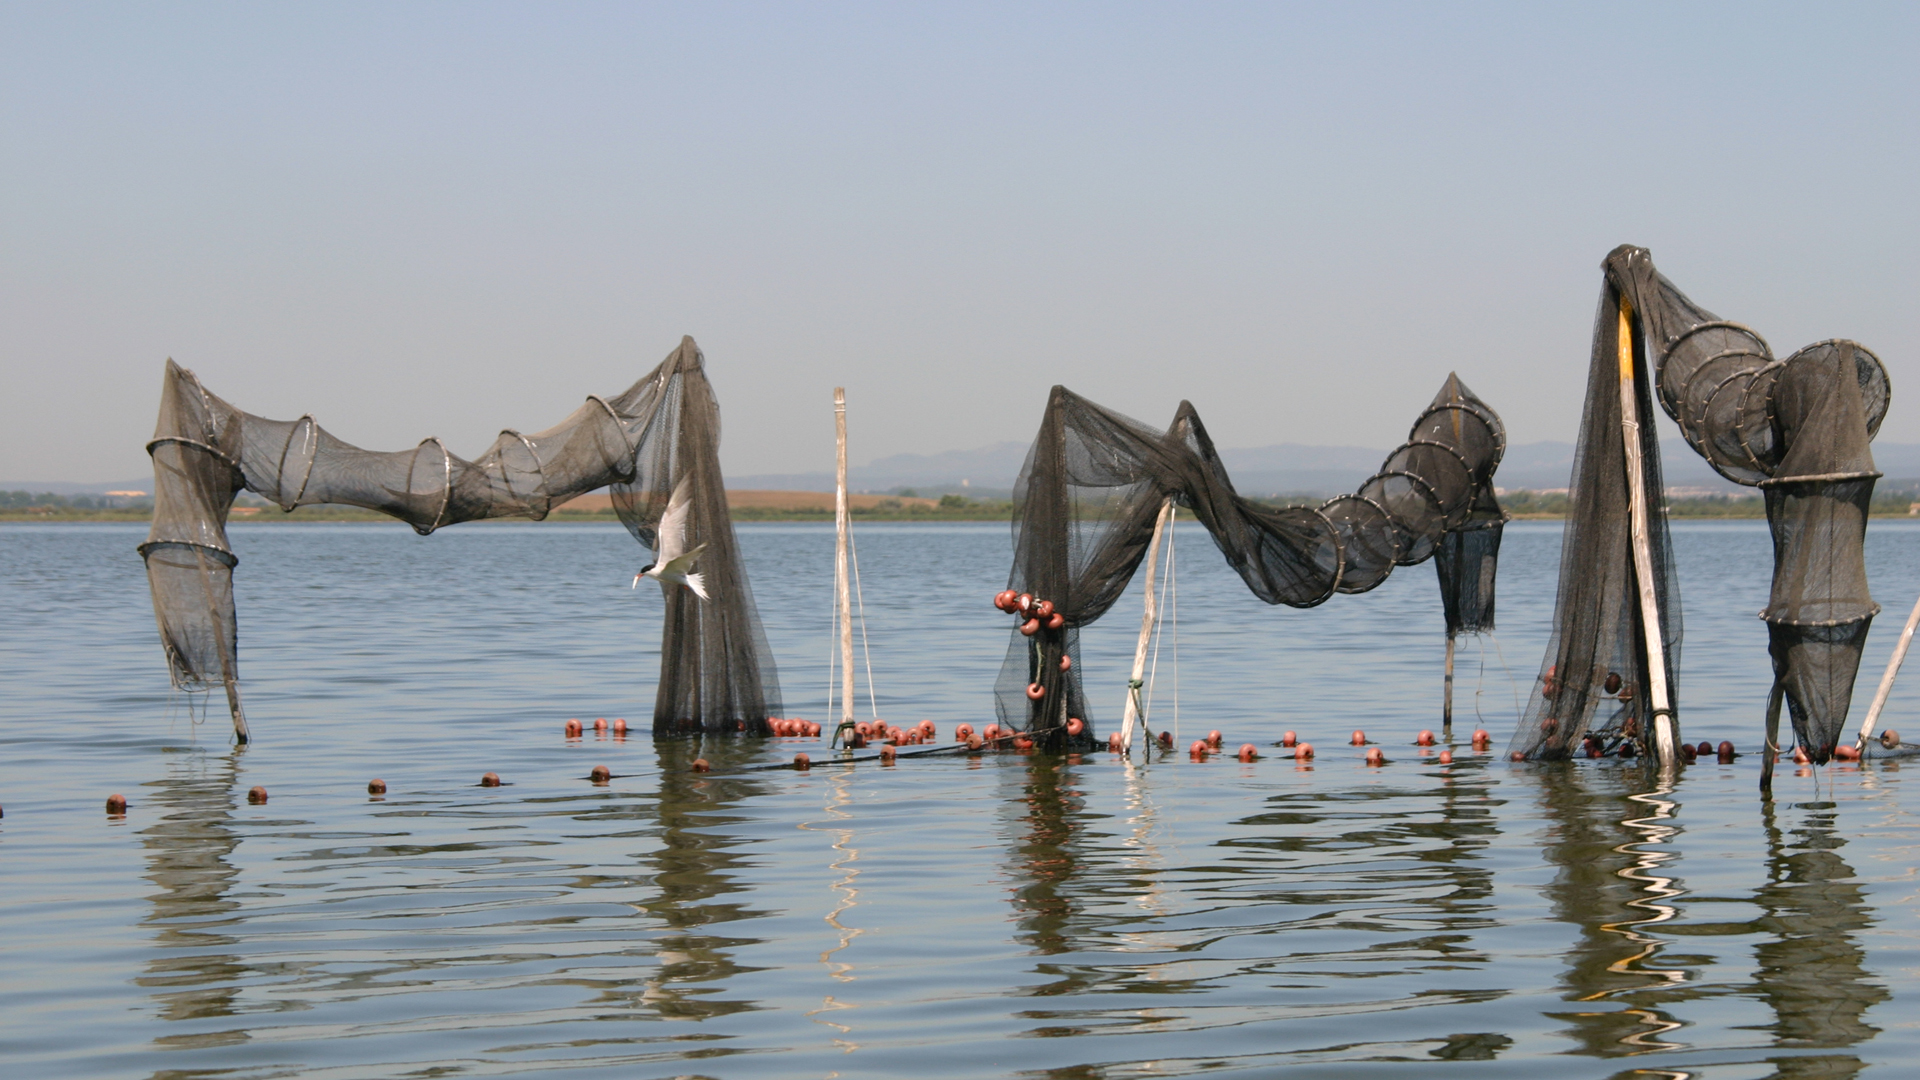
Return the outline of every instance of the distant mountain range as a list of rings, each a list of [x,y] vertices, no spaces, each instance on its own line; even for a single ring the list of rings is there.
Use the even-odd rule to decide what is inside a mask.
[[[925,497],[955,492],[976,497],[1007,497],[1016,481],[1029,447],[1025,443],[1003,442],[975,449],[889,456],[849,470],[849,489],[872,493],[895,493],[908,488]],[[1219,451],[1238,492],[1255,497],[1290,495],[1329,497],[1354,490],[1379,467],[1389,451],[1365,447],[1279,444],[1262,447]],[[1572,443],[1548,441],[1509,446],[1495,477],[1502,488],[1540,490],[1566,488],[1575,452]],[[1662,456],[1668,488],[1687,494],[1753,492],[1722,479],[1676,437],[1662,442]],[[1875,443],[1874,460],[1886,477],[1880,484],[1882,491],[1920,489],[1920,443]],[[828,472],[728,475],[728,487],[738,490],[833,491],[835,478]],[[153,479],[149,476],[117,482],[89,484],[58,482],[0,481],[0,491],[49,492],[66,496],[129,490],[151,491]]]

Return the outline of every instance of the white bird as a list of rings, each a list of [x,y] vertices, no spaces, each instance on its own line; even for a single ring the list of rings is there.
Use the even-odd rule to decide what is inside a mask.
[[[685,528],[691,500],[691,475],[681,480],[672,493],[669,503],[656,531],[656,560],[642,568],[635,576],[632,587],[636,588],[642,578],[650,577],[659,581],[665,593],[670,596],[675,585],[684,585],[702,600],[708,599],[702,574],[691,572],[691,567],[707,545],[703,543],[689,551],[682,551],[685,541]]]

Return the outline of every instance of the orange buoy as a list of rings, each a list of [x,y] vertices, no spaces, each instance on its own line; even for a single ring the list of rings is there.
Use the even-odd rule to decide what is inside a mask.
[[[1483,729],[1476,729],[1473,733],[1471,739],[1473,749],[1483,751],[1490,747],[1490,734]]]
[[[1252,743],[1241,745],[1238,751],[1237,756],[1241,762],[1251,762],[1257,760],[1258,756],[1257,748]]]
[[[1055,604],[1050,600],[1040,600],[1034,607],[1034,613],[1036,617],[1044,620],[1050,618],[1055,612]]]
[[[974,735],[974,730],[971,725],[963,722],[955,727],[955,742],[965,742]]]
[[[873,727],[868,721],[858,721],[854,726],[855,733],[862,736],[871,736],[873,733]]]
[[[1370,766],[1377,766],[1384,765],[1386,762],[1383,751],[1378,747],[1370,747],[1365,754],[1365,761]]]
[[[594,729],[597,733],[606,731],[608,727],[608,721],[604,718],[597,718],[594,722]]]
[[[1189,750],[1190,756],[1196,759],[1204,758],[1207,754],[1209,749],[1208,743],[1202,740],[1197,740],[1191,744]]]
[[[1797,764],[1805,765],[1810,763],[1810,758],[1803,747],[1795,746],[1792,757],[1793,761]]]
[[[249,790],[247,800],[250,804],[258,805],[265,804],[268,800],[268,793],[266,787],[256,785]]]
[[[1026,690],[1026,696],[1031,700],[1039,700],[1043,698],[1046,692],[1045,687],[1036,681],[1035,683],[1030,683]]]
[[[1697,749],[1691,744],[1682,743],[1680,748],[1682,758],[1685,763],[1694,763],[1697,759]]]
[[[1511,762],[1524,762],[1526,758],[1525,754],[1521,751],[1515,750],[1508,755]]]
[[[925,735],[930,738],[937,737],[937,727],[931,720],[922,720],[918,726]]]
[[[1857,747],[1846,745],[1836,746],[1832,756],[1837,760],[1852,761],[1861,758]]]
[[[1021,593],[1016,596],[1014,603],[1015,609],[1023,614],[1029,612],[1034,605],[1033,597],[1027,593]]]
[[[1443,749],[1438,756],[1438,763],[1445,765],[1453,764],[1453,755],[1451,749]]]
[[[1297,737],[1296,732],[1289,730],[1284,733],[1281,742],[1282,748],[1291,748],[1297,745]]]
[[[603,785],[609,782],[612,776],[610,769],[604,765],[597,765],[591,770],[589,779],[596,785]]]
[[[998,737],[1000,730],[999,725],[990,723],[986,727],[981,734],[983,738],[990,741]]]
[[[1703,757],[1715,754],[1715,747],[1711,742],[1703,740],[1696,748],[1696,754]]]
[[[1019,734],[1013,740],[1015,749],[1021,751],[1031,750],[1034,744],[1031,738],[1024,734]]]
[[[1174,742],[1174,738],[1171,731],[1163,731],[1159,736],[1159,741],[1163,749],[1171,750]]]
[[[569,719],[564,726],[565,736],[569,738],[577,738],[581,737],[583,729],[581,723],[578,719]]]
[[[809,729],[808,734],[813,737],[818,738],[822,733],[822,725],[818,722],[808,722]]]
[[[1586,752],[1589,759],[1598,759],[1605,755],[1602,744],[1596,741],[1589,741],[1586,745]]]
[[[966,744],[970,751],[978,751],[982,749],[984,745],[983,740],[977,735],[968,737]]]
[[[1046,623],[1047,628],[1051,630],[1060,630],[1065,624],[1065,618],[1063,614],[1059,612],[1055,612],[1047,618]]]
[[[1070,655],[1063,653],[1060,659],[1059,667],[1062,672],[1070,671],[1072,664],[1072,659]]]
[[[994,606],[1003,611],[1012,611],[1017,594],[1009,588],[997,594],[994,599]]]
[[[691,771],[698,773],[705,773],[710,771],[711,767],[709,762],[703,758],[696,758],[691,765]]]
[[[855,749],[860,749],[865,747],[869,740],[867,736],[855,731],[847,740],[846,744],[848,748]]]
[[[880,751],[880,759],[883,765],[891,765],[895,763],[896,757],[896,751],[893,745],[883,745]]]
[[[384,795],[387,791],[387,784],[383,779],[375,778],[368,783],[367,790],[370,795]]]
[[[616,718],[613,723],[613,731],[616,736],[624,736],[628,731],[628,725],[624,718]]]
[[[110,815],[124,815],[127,811],[128,803],[123,795],[116,793],[108,797],[105,804],[106,813]]]
[[[1416,745],[1425,747],[1429,747],[1435,745],[1436,741],[1434,733],[1430,730],[1423,729],[1418,734],[1416,738]]]
[[[1116,753],[1121,752],[1121,736],[1117,731],[1109,734],[1108,745],[1109,751]]]
[[[1733,761],[1736,755],[1736,748],[1731,741],[1723,741],[1718,745],[1716,755],[1719,762],[1724,763]]]
[[[1363,730],[1356,729],[1352,734],[1350,741],[1352,745],[1359,746],[1365,745],[1367,741],[1365,734]]]
[[[1297,761],[1305,762],[1313,759],[1315,752],[1311,743],[1301,742],[1295,748],[1295,757]]]
[[[793,768],[800,771],[806,771],[810,769],[810,758],[806,753],[802,752],[795,755],[793,762]]]
[[[1207,735],[1205,741],[1210,749],[1218,749],[1222,747],[1223,743],[1223,736],[1221,732],[1217,730],[1212,730]]]
[[[501,786],[502,782],[497,773],[491,772],[486,772],[481,779],[479,786],[486,787],[496,787]]]
[[[1085,729],[1085,723],[1080,718],[1069,718],[1066,726],[1068,734],[1075,737],[1080,736]]]
[[[1019,626],[1019,631],[1022,635],[1031,636],[1038,632],[1041,623],[1036,619],[1028,619]]]

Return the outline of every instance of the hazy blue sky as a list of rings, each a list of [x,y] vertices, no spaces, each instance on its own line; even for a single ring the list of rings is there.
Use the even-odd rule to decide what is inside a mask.
[[[830,467],[832,385],[848,385],[855,459],[1031,438],[1047,388],[1057,382],[1154,423],[1191,398],[1221,444],[1394,444],[1451,368],[1503,414],[1516,442],[1573,437],[1602,258],[1618,242],[1640,243],[1697,302],[1759,329],[1781,353],[1831,335],[1861,339],[1888,362],[1896,392],[1882,439],[1920,442],[1910,376],[1919,341],[1920,5],[639,4],[0,4],[0,25],[0,478],[89,481],[141,475],[165,357],[173,356],[241,409],[287,418],[309,411],[341,438],[385,450],[437,435],[471,457],[503,427],[544,428],[591,394],[622,390],[690,332],[702,344],[726,414],[723,460],[731,474]]]

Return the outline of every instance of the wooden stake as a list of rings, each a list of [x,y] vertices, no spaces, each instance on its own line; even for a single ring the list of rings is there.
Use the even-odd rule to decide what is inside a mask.
[[[1450,739],[1452,718],[1455,649],[1456,643],[1455,634],[1448,632],[1446,640],[1443,709],[1443,738]]]
[[[1863,747],[1874,732],[1878,717],[1890,695],[1897,673],[1901,666],[1920,621],[1920,601],[1917,601],[1906,623],[1888,664],[1875,697],[1861,726],[1856,746]]]
[[[847,490],[847,447],[844,388],[835,387],[834,394],[837,450],[836,477],[836,519],[837,533],[836,556],[836,578],[841,662],[842,666],[842,700],[841,723],[850,726],[854,721],[854,683],[849,558],[849,531],[850,525]]]
[[[1664,644],[1653,580],[1653,562],[1650,546],[1650,509],[1647,504],[1638,415],[1637,384],[1633,347],[1631,302],[1623,295],[1619,298],[1617,331],[1623,435],[1631,511],[1631,545],[1638,591],[1638,603],[1646,649],[1654,756],[1663,769],[1677,765],[1677,741],[1664,663]]]
[[[1765,746],[1759,785],[1762,794],[1770,794],[1775,761],[1778,753],[1778,732],[1784,686],[1780,679],[1776,677],[1771,690],[1767,708]]]
[[[1172,511],[1173,503],[1170,497],[1163,504],[1158,513],[1146,561],[1145,598],[1141,627],[1124,707],[1121,734],[1122,754],[1129,753],[1138,714],[1139,693],[1153,629],[1157,616],[1157,598],[1155,583],[1160,545]]]

